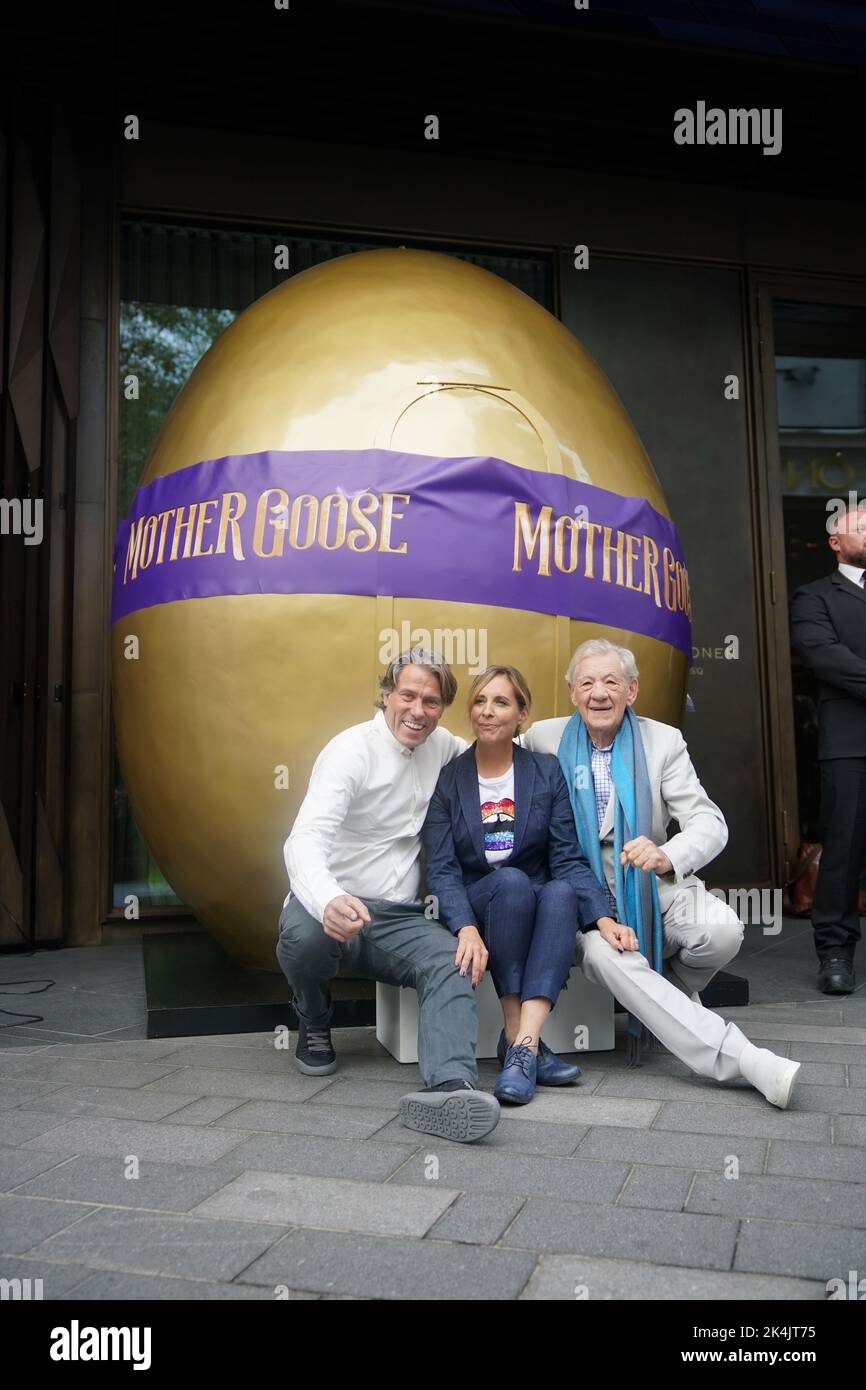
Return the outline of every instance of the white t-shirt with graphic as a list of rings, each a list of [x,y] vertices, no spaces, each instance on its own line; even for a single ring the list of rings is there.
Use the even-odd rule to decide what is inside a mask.
[[[514,771],[513,763],[507,772],[497,777],[486,778],[479,775],[478,779],[486,858],[489,864],[496,866],[511,856],[514,845]]]

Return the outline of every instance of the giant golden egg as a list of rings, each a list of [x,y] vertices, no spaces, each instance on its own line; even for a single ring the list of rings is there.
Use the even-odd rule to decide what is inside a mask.
[[[461,692],[442,722],[458,733],[469,734],[462,696],[481,659],[518,665],[529,679],[536,719],[571,711],[563,674],[573,648],[587,637],[604,635],[634,648],[642,675],[638,712],[678,724],[687,672],[687,576],[670,555],[649,573],[650,545],[639,533],[647,514],[673,531],[659,482],[618,397],[591,357],[557,319],[503,279],[452,256],[399,249],[347,255],[298,274],[247,308],[213,344],[174,403],[147,463],[136,500],[137,518],[118,538],[112,635],[114,710],[122,770],[134,814],[151,853],[175,891],[239,963],[273,970],[276,924],[288,885],[282,852],[318,751],[337,731],[371,717],[388,648],[407,634],[446,634]],[[566,515],[575,499],[600,503],[592,576],[585,518]],[[321,483],[333,463],[346,483],[318,532]],[[500,535],[507,509],[523,506],[521,541]],[[360,504],[376,469],[391,502]],[[416,522],[408,557],[398,537],[414,506]],[[416,501],[403,473],[411,461],[423,483]],[[620,499],[630,499],[619,531],[610,520]],[[544,513],[544,487],[554,488],[558,504]],[[353,577],[338,593],[326,574]]]

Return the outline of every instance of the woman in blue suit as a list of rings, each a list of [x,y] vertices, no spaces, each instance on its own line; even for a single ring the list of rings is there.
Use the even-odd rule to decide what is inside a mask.
[[[458,937],[457,963],[477,981],[487,964],[503,1009],[504,1025],[497,1050],[501,1068],[495,1089],[496,1098],[521,1104],[531,1100],[537,1084],[560,1085],[576,1079],[581,1069],[556,1057],[540,1039],[542,1027],[568,977],[573,960],[576,931],[610,919],[608,903],[579,846],[566,782],[556,756],[529,752],[513,742],[529,716],[532,698],[522,674],[512,666],[491,666],[475,678],[467,700],[475,742],[441,771],[422,832],[429,890],[438,900],[439,919]]]

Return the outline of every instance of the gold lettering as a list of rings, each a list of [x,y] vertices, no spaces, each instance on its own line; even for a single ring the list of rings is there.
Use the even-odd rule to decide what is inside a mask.
[[[572,573],[577,567],[579,559],[578,555],[580,528],[572,517],[566,514],[559,517],[554,528],[554,563],[561,572]],[[567,530],[569,539],[568,554],[568,564],[564,563],[565,541],[565,534]]]
[[[587,534],[587,539],[585,545],[585,577],[591,579],[595,577],[594,570],[594,561],[593,548],[595,540],[595,534],[602,530],[600,524],[587,521],[585,527]]]
[[[189,558],[193,539],[193,530],[198,503],[191,503],[189,510],[189,520],[183,521],[183,513],[187,509],[183,506],[177,507],[170,559],[173,561],[177,559],[181,533],[185,531],[183,558]]]
[[[791,458],[786,459],[787,481],[786,491],[790,492],[795,492],[801,479],[809,467],[808,463],[804,463],[798,467],[796,461]]]
[[[281,488],[271,488],[265,490],[259,497],[256,510],[253,539],[253,553],[263,558],[275,558],[283,555],[285,540],[285,527],[274,526],[272,521],[273,539],[272,548],[268,551],[263,550],[264,530],[269,511],[275,520],[287,511],[289,502],[288,494]],[[269,500],[272,496],[278,500],[269,508]]]
[[[350,505],[351,516],[359,525],[359,529],[352,530],[348,536],[348,548],[357,553],[365,553],[374,547],[376,540],[376,528],[368,519],[362,503],[364,499],[368,499],[367,511],[375,512],[378,506],[378,498],[372,492],[363,492],[352,498]],[[366,535],[369,544],[363,545],[355,543],[361,538]]]
[[[663,551],[664,577],[664,602],[669,611],[675,611],[676,604],[675,583],[675,560],[670,548],[666,546]]]
[[[318,514],[318,499],[309,494],[301,494],[293,502],[291,512],[289,535],[289,543],[292,548],[299,549],[307,549],[312,545],[315,538]],[[301,511],[306,505],[307,511],[306,531],[304,542],[300,542],[299,533]]]
[[[630,533],[624,533],[626,549],[626,570],[625,587],[639,592],[643,592],[642,584],[633,584],[633,566],[638,556],[633,553],[633,547],[639,547],[641,543],[641,538]]]
[[[158,520],[157,514],[148,517],[145,525],[142,546],[142,555],[139,562],[139,568],[143,570],[149,566],[153,558]]]
[[[652,578],[652,592],[656,606],[661,607],[661,602],[657,569],[659,554],[657,545],[653,538],[647,535],[644,539],[644,591],[650,593],[650,573]]]
[[[164,557],[164,549],[167,532],[169,518],[175,513],[173,508],[160,513],[160,517],[162,524],[156,560],[156,564],[162,564]]]
[[[337,493],[326,496],[321,503],[318,531],[318,542],[323,549],[331,551],[337,550],[344,544],[346,537],[348,510],[347,498],[342,494]],[[327,539],[331,510],[335,503],[337,508],[337,515],[334,540],[330,545]]]
[[[537,546],[540,552],[538,559],[538,576],[548,577],[551,575],[550,560],[551,521],[553,513],[553,506],[542,506],[534,529],[530,530],[532,518],[529,504],[522,502],[515,502],[515,526],[513,572],[521,572],[522,568],[520,549],[521,541],[527,560],[532,560]]]
[[[688,573],[684,564],[682,567],[682,580],[684,603],[684,610],[689,618],[691,618],[691,607]]]
[[[212,499],[201,503],[197,521],[194,545],[192,551],[193,557],[214,554],[212,545],[206,550],[202,548],[202,533],[204,525],[210,524],[213,519],[206,516],[206,508],[218,506],[218,499]]]
[[[131,571],[131,577],[134,581],[137,577],[142,536],[146,518],[140,518],[137,522],[131,524],[128,540],[123,583],[126,584]]]
[[[603,530],[603,544],[602,555],[603,559],[602,576],[602,582],[610,582],[610,560],[611,550],[615,551],[617,560],[616,569],[616,584],[621,586],[623,582],[624,534],[618,530],[616,534],[618,538],[615,545],[611,546],[612,528],[605,526]]]
[[[841,459],[827,459],[820,461],[812,461],[815,466],[813,480],[813,490],[818,490],[814,482],[816,478],[821,490],[828,492],[840,490],[850,481],[853,475],[853,469],[851,463]],[[835,479],[829,478],[827,472],[827,468],[838,471]]]
[[[246,508],[246,497],[240,492],[230,491],[222,494],[222,500],[216,549],[216,554],[224,554],[226,549],[226,536],[229,525],[232,531],[232,550],[233,558],[237,560],[244,560],[240,529],[238,523],[240,517],[244,515]],[[238,511],[232,511],[232,501],[238,504]]]
[[[382,496],[382,517],[380,539],[378,548],[380,552],[396,554],[407,554],[407,542],[403,542],[395,548],[390,547],[392,521],[403,519],[404,513],[394,511],[393,506],[395,500],[399,499],[408,505],[411,499],[410,495],[405,494],[385,492]]]

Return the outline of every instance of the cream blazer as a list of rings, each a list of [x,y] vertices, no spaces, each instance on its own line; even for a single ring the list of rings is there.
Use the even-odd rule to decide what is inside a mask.
[[[638,715],[652,793],[653,817],[651,838],[668,856],[673,866],[672,874],[656,875],[661,911],[667,912],[679,890],[700,884],[695,872],[710,863],[725,847],[728,837],[727,825],[720,809],[707,795],[692,764],[684,738],[678,728]],[[566,716],[535,722],[523,738],[524,745],[532,751],[557,754],[560,740],[568,720]],[[614,799],[611,795],[599,833],[604,871],[610,890],[615,893],[613,827]],[[673,820],[680,829],[668,839],[668,832]]]

